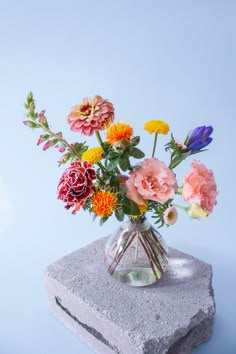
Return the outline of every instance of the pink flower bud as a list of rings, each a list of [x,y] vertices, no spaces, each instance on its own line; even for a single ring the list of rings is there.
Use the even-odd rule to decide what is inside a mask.
[[[40,135],[40,136],[38,140],[37,145],[39,145],[48,139],[50,136],[51,135],[47,134],[45,135]]]
[[[49,140],[48,140],[43,147],[43,149],[44,151],[51,147],[52,146],[52,142]]]
[[[40,112],[38,117],[40,118],[38,118],[39,122],[40,123],[45,126],[48,127],[48,123],[46,118],[45,115],[45,110],[43,110],[42,112],[41,110],[41,114]]]
[[[24,124],[29,127],[32,128],[39,128],[40,126],[36,123],[32,121],[30,121],[26,120],[28,121],[23,121],[23,125]]]

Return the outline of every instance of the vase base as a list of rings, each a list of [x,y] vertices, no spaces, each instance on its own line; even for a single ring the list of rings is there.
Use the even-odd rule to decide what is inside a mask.
[[[170,248],[168,269],[157,284],[149,287],[131,287],[114,280],[108,273],[103,261],[103,255],[106,239],[100,239],[91,244],[68,255],[48,266],[45,275],[45,283],[50,306],[55,316],[59,319],[83,340],[89,344],[96,353],[111,354],[151,354],[155,353],[182,354],[189,354],[199,345],[211,337],[215,308],[212,285],[212,271],[211,266],[191,256]]]
[[[115,271],[112,275],[113,278],[128,285],[136,287],[141,287],[150,285],[156,283],[159,279],[156,278],[151,268],[145,268],[139,267],[141,268],[133,268],[135,269],[130,268],[119,270],[119,269]],[[161,273],[159,277],[160,279],[161,275]]]

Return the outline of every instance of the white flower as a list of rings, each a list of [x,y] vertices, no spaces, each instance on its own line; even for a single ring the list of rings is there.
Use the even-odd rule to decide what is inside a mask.
[[[172,225],[177,221],[178,215],[177,211],[175,207],[171,206],[172,207],[168,207],[163,214],[163,218],[165,223],[168,225]]]
[[[206,218],[208,216],[208,212],[207,212],[201,208],[198,204],[193,204],[188,208],[187,209],[188,214],[191,218],[195,219],[202,218]]]

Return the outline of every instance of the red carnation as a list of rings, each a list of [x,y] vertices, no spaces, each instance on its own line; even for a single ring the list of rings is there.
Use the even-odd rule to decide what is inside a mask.
[[[94,169],[91,164],[87,161],[79,162],[81,161],[75,161],[77,162],[72,162],[70,166],[65,170],[59,182],[57,190],[58,194],[58,199],[63,200],[66,204],[65,208],[68,209],[74,206],[75,208],[71,214],[75,214],[85,203],[88,197],[93,194],[92,185],[93,187],[93,180],[96,179],[96,174]]]

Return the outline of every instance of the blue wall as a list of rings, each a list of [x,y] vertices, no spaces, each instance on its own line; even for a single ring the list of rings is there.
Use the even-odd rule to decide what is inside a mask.
[[[93,353],[90,349],[61,325],[49,312],[43,285],[43,272],[48,263],[112,231],[116,225],[116,219],[111,219],[102,228],[83,212],[73,216],[63,208],[63,204],[56,199],[56,186],[64,168],[57,168],[58,154],[54,148],[44,153],[36,144],[39,133],[23,127],[24,112],[23,103],[29,90],[33,91],[37,101],[38,109],[46,109],[47,116],[54,130],[62,130],[69,141],[84,140],[81,136],[70,131],[65,119],[71,107],[84,97],[99,94],[113,102],[116,108],[116,117],[133,124],[136,134],[142,134],[142,145],[148,155],[152,151],[148,134],[143,132],[144,121],[151,119],[162,119],[168,122],[180,141],[191,128],[203,124],[215,126],[214,139],[209,151],[199,156],[203,163],[214,170],[219,190],[218,205],[207,220],[192,221],[183,213],[174,227],[162,230],[163,235],[169,244],[213,264],[217,311],[214,334],[210,342],[198,349],[195,353],[236,353],[235,318],[236,313],[234,297],[235,291],[235,249],[236,245],[234,228],[235,210],[235,191],[234,184],[236,179],[234,155],[235,117],[236,48],[235,43],[236,28],[235,19],[236,3],[232,1],[156,1],[124,1],[81,1],[77,0],[57,1],[11,1],[1,3],[0,18],[1,53],[0,58],[1,156],[0,183],[0,354],[38,354]],[[176,170],[179,178],[189,169],[190,159]],[[159,137],[159,158],[166,159],[162,146],[167,141],[165,137]],[[95,142],[93,137],[88,139],[92,146]]]

